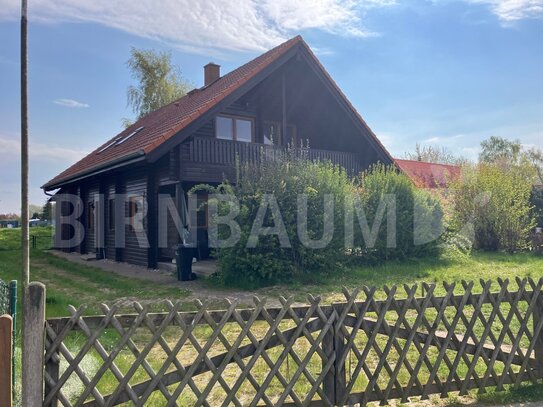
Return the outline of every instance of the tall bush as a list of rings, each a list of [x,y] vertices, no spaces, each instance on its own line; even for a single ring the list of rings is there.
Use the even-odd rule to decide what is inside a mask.
[[[439,238],[443,231],[443,212],[439,200],[425,190],[417,188],[409,178],[392,167],[387,167],[380,164],[372,166],[369,170],[362,174],[358,190],[360,198],[367,215],[368,223],[372,225],[379,220],[379,211],[383,209],[384,204],[395,208],[390,212],[396,219],[389,225],[384,219],[374,245],[369,245],[360,228],[357,237],[357,246],[362,254],[362,259],[380,261],[388,259],[402,259],[437,255],[439,251]]]
[[[530,202],[533,207],[533,212],[535,220],[537,226],[543,227],[543,186],[541,185],[533,186],[531,195]]]
[[[485,250],[504,250],[512,252],[526,248],[530,230],[534,227],[534,221],[530,197],[532,189],[533,169],[525,165],[516,165],[506,168],[493,164],[481,164],[471,169],[465,169],[461,179],[452,184],[454,192],[454,223],[457,230],[472,231],[474,248]]]
[[[239,227],[240,239],[233,245],[216,250],[222,277],[226,284],[243,285],[259,285],[285,281],[300,273],[336,270],[352,258],[367,261],[377,261],[436,254],[438,246],[436,240],[441,230],[442,211],[438,201],[425,192],[417,189],[409,179],[392,168],[377,166],[363,174],[356,183],[341,168],[325,162],[313,162],[291,150],[283,156],[263,161],[257,166],[239,166],[236,184],[224,183],[215,188],[208,186],[199,186],[195,188],[236,196],[240,209],[235,219]],[[218,222],[220,240],[227,239],[231,234],[231,228]],[[231,209],[230,204],[222,201],[218,203],[218,216],[225,216]],[[284,226],[285,235],[282,239],[270,231],[277,231],[278,223]],[[262,226],[257,240],[253,237],[255,225]],[[392,198],[393,204],[383,211]],[[273,212],[275,204],[279,214]],[[214,205],[212,196],[210,206]],[[307,227],[303,227],[305,218]]]
[[[236,219],[240,227],[240,240],[232,247],[222,248],[216,251],[222,275],[226,283],[239,285],[245,283],[256,285],[286,280],[299,273],[311,271],[336,269],[341,263],[345,255],[343,230],[345,201],[353,193],[353,184],[344,170],[329,163],[313,162],[297,155],[292,151],[287,152],[284,156],[262,161],[258,166],[239,166],[236,184],[223,183],[214,191],[235,195],[239,201],[240,211]],[[290,247],[284,247],[276,234],[260,235],[254,247],[247,247],[253,226],[265,198],[271,196],[276,201],[280,214],[280,221],[285,227]],[[300,223],[298,217],[304,215],[298,211],[300,195],[307,200],[307,229],[301,232],[312,241],[318,241],[325,236],[331,236],[330,240],[323,248],[316,242],[316,248],[307,247],[299,237],[298,228]],[[268,207],[262,223],[265,227],[276,227],[278,220],[274,216],[273,211]],[[324,216],[324,205],[333,205],[332,213],[333,223],[326,223]],[[222,238],[226,238],[231,231],[227,228],[219,232]],[[326,224],[332,228],[325,228]]]

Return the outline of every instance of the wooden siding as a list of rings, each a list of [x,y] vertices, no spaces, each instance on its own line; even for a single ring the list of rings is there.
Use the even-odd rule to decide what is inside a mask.
[[[175,256],[175,246],[180,242],[180,237],[176,226],[172,217],[173,215],[167,212],[167,217],[166,230],[161,230],[159,226],[158,230],[159,236],[166,233],[167,239],[167,247],[163,247],[159,248],[159,254],[158,256],[160,261],[168,259],[173,259]],[[165,199],[167,195],[171,197],[177,203],[176,185],[172,184],[173,185],[164,186],[159,189],[159,192],[162,198]]]
[[[85,251],[91,254],[96,252],[97,233],[98,232],[94,225],[88,225],[88,214],[89,204],[93,203],[98,201],[99,189],[99,185],[98,180],[93,180],[88,184],[86,186],[86,190],[84,203],[85,205],[83,216],[85,217],[86,225]],[[95,219],[99,218],[98,208],[97,204],[94,213]]]
[[[158,161],[155,165],[156,171],[156,181],[157,185],[165,185],[173,183],[179,180],[179,150],[177,149],[172,150]]]
[[[141,247],[138,240],[138,234],[141,238],[145,238],[147,227],[147,218],[145,218],[143,222],[145,230],[140,232],[132,230],[131,225],[125,225],[125,247],[123,251],[123,261],[143,266],[147,266],[148,258],[148,249],[145,247]],[[131,170],[126,173],[126,177],[125,192],[127,196],[127,200],[130,196],[146,198],[147,184],[147,167],[142,167],[140,168]],[[128,201],[125,206],[125,217],[129,215]],[[146,205],[144,198],[144,205]]]
[[[115,199],[115,184],[114,179],[106,183],[105,192],[105,212],[104,210],[105,216],[104,215],[105,225],[105,248],[106,258],[110,260],[116,260],[115,245],[115,229],[110,229],[109,224],[110,213],[109,200],[111,199]]]
[[[214,137],[214,120],[209,120],[208,122],[201,127],[196,131],[194,132],[194,136],[201,136]]]

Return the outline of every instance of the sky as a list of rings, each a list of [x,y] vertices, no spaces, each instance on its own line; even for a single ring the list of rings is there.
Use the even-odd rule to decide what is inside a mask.
[[[46,197],[39,187],[122,129],[122,118],[134,117],[126,98],[127,87],[135,83],[126,65],[131,47],[169,51],[184,77],[197,88],[203,83],[203,65],[211,61],[220,64],[224,74],[289,38],[301,34],[368,124],[394,156],[402,157],[417,144],[446,147],[454,154],[476,160],[481,140],[494,136],[518,139],[526,146],[543,147],[543,0],[299,0],[161,0],[29,0],[30,203],[44,204]],[[20,167],[19,157],[20,116],[19,37],[20,1],[0,0],[0,213],[20,212]]]

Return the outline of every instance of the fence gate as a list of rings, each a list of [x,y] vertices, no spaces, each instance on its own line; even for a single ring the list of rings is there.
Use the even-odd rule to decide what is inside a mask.
[[[205,304],[196,301],[194,312],[179,312],[182,303],[165,302],[167,313],[149,313],[147,305],[133,303],[135,314],[119,314],[117,307],[102,306],[103,316],[84,316],[84,308],[70,308],[71,317],[48,320],[46,324],[45,379],[46,387],[44,405],[89,406],[137,405],[198,406],[341,406],[396,399],[407,402],[410,397],[437,394],[445,397],[451,392],[467,393],[472,388],[483,392],[488,387],[518,386],[527,381],[535,383],[543,376],[542,295],[543,280],[519,279],[512,283],[508,281],[469,283],[445,284],[437,289],[435,285],[424,285],[423,296],[417,297],[417,286],[385,287],[383,291],[365,287],[360,291],[344,292],[346,302],[323,306],[319,298],[309,297],[307,306],[293,306],[293,299],[281,299],[281,307],[266,307],[266,301],[254,297],[254,309],[240,309],[230,302],[225,310],[213,311]]]

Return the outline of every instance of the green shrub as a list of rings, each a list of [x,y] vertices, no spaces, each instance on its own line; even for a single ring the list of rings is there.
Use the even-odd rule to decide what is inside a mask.
[[[343,228],[345,201],[353,192],[353,184],[343,169],[329,163],[315,162],[299,157],[289,150],[283,158],[262,161],[257,168],[250,166],[242,166],[238,168],[238,177],[236,185],[224,183],[214,191],[234,195],[239,199],[240,211],[236,219],[240,227],[240,240],[232,247],[218,249],[217,254],[222,276],[227,284],[261,285],[286,280],[299,273],[321,270],[332,270],[340,266],[345,256]],[[263,200],[272,195],[277,203],[281,217],[279,223],[284,225],[290,247],[282,246],[277,234],[260,234],[255,247],[247,247],[253,226],[258,215]],[[304,215],[298,213],[298,200],[300,195],[305,196],[307,200],[307,237],[315,242],[327,235],[331,239],[324,247],[316,248],[306,247],[298,235],[298,216]],[[324,215],[325,198],[328,204],[333,204],[333,222],[324,234],[326,222]],[[266,227],[277,226],[278,220],[274,217],[270,205],[264,215],[262,225]],[[231,233],[228,227],[219,227],[219,236],[224,239]],[[228,204],[222,203],[219,207],[219,213],[229,210]],[[200,186],[195,189],[208,189],[210,188]]]
[[[530,203],[530,195],[532,188],[533,173],[531,168],[521,165],[504,168],[497,165],[487,164],[481,164],[474,168],[465,169],[460,180],[452,184],[454,192],[454,225],[457,230],[462,230],[466,233],[472,232],[474,248],[493,251],[498,250],[505,250],[511,252],[525,249],[530,231],[534,226],[532,207]]]
[[[532,188],[531,196],[530,199],[530,203],[533,207],[533,213],[535,220],[537,226],[543,227],[543,186],[539,185]]]
[[[235,220],[239,226],[239,239],[236,244],[216,250],[222,280],[226,285],[254,286],[287,281],[298,274],[310,272],[333,272],[351,259],[375,262],[390,259],[427,256],[439,252],[436,238],[441,231],[442,212],[438,201],[425,192],[417,190],[410,180],[391,168],[376,166],[360,176],[360,182],[353,182],[343,169],[326,162],[313,162],[290,151],[282,157],[263,161],[257,166],[238,166],[237,184],[223,183],[217,187],[202,185],[193,188],[192,193],[202,190],[235,196],[240,208]],[[228,214],[231,210],[230,204],[210,194],[209,211],[212,221]],[[382,210],[382,198],[393,193],[398,216],[389,218]],[[218,238],[223,241],[231,236],[231,227],[218,220]],[[367,226],[365,230],[360,227],[358,214],[353,208],[356,203],[362,209]],[[390,247],[387,228],[394,226],[394,244]],[[300,199],[307,201],[307,214],[301,211]],[[279,224],[285,233],[281,240],[277,234]],[[255,225],[262,226],[255,240]],[[307,218],[307,229],[300,226],[304,218]],[[383,216],[383,222],[375,222],[377,216]],[[276,215],[272,209],[275,205],[280,215]],[[375,231],[373,238],[368,240],[368,234]],[[396,220],[397,224],[389,223]]]
[[[362,174],[359,187],[359,196],[365,210],[369,225],[377,226],[385,204],[390,208],[394,208],[387,215],[387,220],[382,220],[375,244],[370,244],[359,227],[356,242],[362,256],[363,260],[378,261],[390,259],[401,259],[417,257],[434,256],[439,253],[439,238],[443,230],[443,213],[439,200],[424,190],[417,188],[409,178],[392,167],[387,167],[379,164],[372,167],[366,172]],[[393,214],[395,221],[389,224],[388,216]]]

